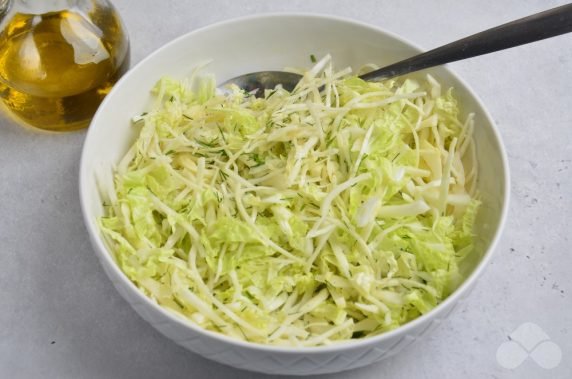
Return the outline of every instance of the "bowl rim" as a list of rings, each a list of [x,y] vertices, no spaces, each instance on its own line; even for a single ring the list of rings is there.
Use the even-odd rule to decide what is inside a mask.
[[[100,105],[93,118],[87,132],[82,150],[79,168],[79,196],[84,223],[102,265],[107,263],[114,275],[120,279],[139,300],[159,313],[169,321],[207,337],[232,346],[262,352],[271,352],[289,354],[316,354],[363,348],[404,335],[434,318],[435,316],[462,299],[467,292],[474,284],[490,261],[497,246],[506,223],[510,199],[510,174],[506,149],[499,131],[491,115],[480,98],[470,85],[446,65],[441,66],[465,88],[467,92],[484,111],[481,116],[488,121],[499,149],[504,176],[503,202],[499,222],[488,248],[475,268],[456,290],[430,311],[395,329],[372,337],[339,341],[330,345],[318,346],[279,346],[241,340],[236,339],[223,334],[205,329],[184,318],[166,310],[142,292],[122,271],[112,257],[112,252],[106,247],[94,222],[88,215],[87,197],[88,189],[86,148],[94,132],[94,125],[110,100],[115,90],[120,87],[133,70],[135,70],[180,41],[194,35],[225,26],[270,18],[296,18],[312,20],[332,21],[366,29],[389,36],[404,45],[420,53],[425,50],[401,36],[377,26],[356,19],[324,13],[300,12],[267,12],[254,15],[238,17],[215,22],[190,31],[169,41],[145,57],[127,72],[116,84]],[[112,282],[114,281],[109,272],[104,270]]]

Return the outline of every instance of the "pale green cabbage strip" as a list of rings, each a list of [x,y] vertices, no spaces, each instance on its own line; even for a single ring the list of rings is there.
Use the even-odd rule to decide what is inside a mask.
[[[134,127],[140,128],[139,138],[116,168],[114,186],[106,191],[105,216],[99,220],[101,230],[121,269],[137,286],[160,305],[206,329],[253,342],[278,345],[313,346],[379,334],[395,328],[431,310],[460,284],[459,263],[473,248],[473,226],[479,202],[475,199],[476,161],[472,138],[473,116],[459,121],[459,108],[451,90],[443,92],[435,78],[367,83],[344,71],[334,72],[328,55],[309,71],[293,93],[278,89],[266,92],[262,100],[233,87],[230,94],[216,93],[213,78],[198,78],[188,85],[165,77],[153,89],[158,103],[150,112],[134,118]]]

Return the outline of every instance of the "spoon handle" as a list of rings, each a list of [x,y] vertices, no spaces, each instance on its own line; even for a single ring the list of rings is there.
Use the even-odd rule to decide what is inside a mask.
[[[497,51],[537,41],[567,33],[572,32],[572,4],[568,4],[513,21],[484,31],[393,64],[360,76],[365,80],[380,80],[424,69]]]

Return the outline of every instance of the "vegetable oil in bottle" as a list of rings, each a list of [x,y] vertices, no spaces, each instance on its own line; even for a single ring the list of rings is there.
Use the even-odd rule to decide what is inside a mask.
[[[66,1],[62,9],[62,1],[53,1],[56,10],[50,11],[50,1],[20,1],[26,5],[20,8],[15,0],[2,21],[3,29],[0,33],[0,97],[8,110],[27,125],[46,130],[65,131],[86,127],[104,97],[129,66],[129,44],[123,25],[115,9],[106,1]],[[44,3],[43,13],[34,12],[34,3]]]

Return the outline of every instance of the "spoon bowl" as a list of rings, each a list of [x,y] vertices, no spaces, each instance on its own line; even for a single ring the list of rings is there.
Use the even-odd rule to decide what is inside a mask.
[[[277,86],[280,85],[288,91],[292,91],[296,87],[297,83],[301,80],[302,76],[298,74],[284,71],[261,71],[246,74],[233,78],[221,84],[220,87],[223,88],[231,84],[235,84],[240,88],[248,92],[254,91],[258,90],[257,95],[263,94],[265,89],[273,89]]]

